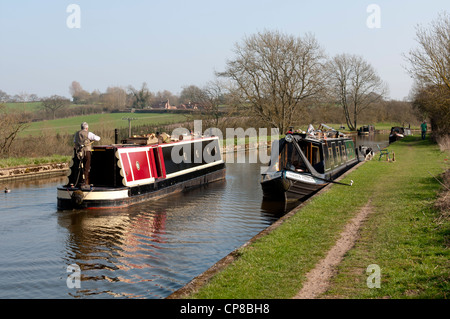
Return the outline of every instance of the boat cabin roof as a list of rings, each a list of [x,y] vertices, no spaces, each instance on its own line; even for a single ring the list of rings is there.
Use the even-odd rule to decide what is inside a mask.
[[[115,149],[113,148],[120,149],[124,148],[143,147],[154,147],[166,145],[172,145],[180,143],[193,142],[195,142],[205,140],[212,140],[218,138],[214,136],[210,136],[212,137],[198,137],[182,140],[173,140],[169,142],[165,142],[160,144],[156,143],[146,144],[125,144],[121,143],[121,144],[99,145],[94,145],[93,148],[102,149]]]
[[[298,142],[301,140],[315,144],[323,144],[330,141],[338,141],[347,140],[352,139],[346,136],[339,136],[339,132],[337,132],[338,136],[339,137],[325,137],[327,136],[323,134],[321,135],[314,135],[312,136],[305,133],[300,133],[296,132],[294,133],[288,133],[293,136],[296,141]]]

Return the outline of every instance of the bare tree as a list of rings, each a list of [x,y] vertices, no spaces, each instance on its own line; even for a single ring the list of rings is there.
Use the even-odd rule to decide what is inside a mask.
[[[85,91],[82,87],[79,82],[75,81],[73,81],[69,88],[70,93],[73,99],[73,103],[76,104],[88,104],[90,96],[89,92]]]
[[[421,120],[428,118],[430,119],[430,123],[433,131],[433,137],[449,135],[450,129],[450,90],[443,89],[443,87],[438,85],[416,85],[413,89],[414,98],[412,103],[414,108],[420,112]]]
[[[10,97],[7,93],[1,90],[0,91],[0,103],[4,103],[9,101]]]
[[[326,66],[330,77],[329,82],[330,88],[329,92],[336,101],[342,106],[347,124],[350,130],[356,130],[357,126],[358,116],[372,104],[381,100],[387,92],[387,87],[377,74],[373,67],[360,56],[345,54],[340,54],[331,59]]]
[[[276,31],[267,31],[250,36],[244,39],[242,44],[236,44],[234,52],[235,58],[227,62],[226,70],[218,75],[229,78],[235,83],[240,93],[243,103],[250,106],[253,113],[267,125],[279,128],[282,133],[293,123],[298,113],[310,99],[317,97],[322,90],[325,76],[323,67],[325,60],[323,51],[316,40],[311,34],[302,38],[284,34]]]
[[[408,70],[411,75],[415,80],[415,84],[412,91],[413,99],[413,104],[417,109],[421,111],[423,117],[429,117],[434,131],[437,135],[448,135],[450,128],[450,20],[449,13],[443,12],[432,22],[428,28],[418,26],[416,30],[416,39],[419,45],[417,48],[411,50],[405,57],[410,66]]]
[[[2,104],[0,104],[0,156],[8,156],[12,144],[16,138],[18,133],[28,126],[28,124],[20,121],[20,115],[15,113],[11,113],[6,111],[6,107]]]
[[[169,101],[170,105],[177,105],[179,101],[178,97],[171,92],[167,90],[162,90],[164,91],[159,91],[155,94],[154,99],[156,103],[163,101]]]
[[[429,29],[418,26],[416,29],[416,37],[419,47],[411,50],[406,58],[410,65],[409,72],[417,81],[426,85],[436,85],[450,90],[450,16],[444,12],[438,16],[437,20],[432,22]]]
[[[148,107],[152,98],[152,94],[148,89],[147,85],[144,81],[140,90],[138,90],[131,86],[129,86],[129,90],[131,93],[133,97],[133,105],[131,106],[138,108],[143,108]]]
[[[105,94],[101,94],[100,100],[104,107],[104,108],[109,109],[121,109],[125,108],[127,100],[127,95],[126,90],[120,87],[108,87]]]
[[[206,99],[205,92],[199,87],[195,85],[188,85],[190,86],[183,87],[182,91],[181,91],[179,99],[181,103],[185,104],[194,103],[199,103],[205,99]]]
[[[209,81],[203,89],[203,98],[201,102],[205,108],[202,110],[203,120],[207,121],[208,127],[218,127],[220,118],[223,113],[219,107],[225,103],[225,97],[226,85],[218,79],[212,80],[214,81]]]
[[[83,91],[84,91],[80,83],[76,81],[73,81],[69,87],[69,91],[70,93],[73,97],[79,94]]]
[[[34,102],[38,102],[40,99],[38,95],[36,94],[30,94],[29,97],[29,101]]]
[[[51,112],[52,112],[53,118],[54,120],[56,117],[56,111],[62,108],[70,105],[70,100],[64,97],[56,95],[53,95],[53,96],[46,98],[45,97],[42,101],[42,107],[47,110]]]

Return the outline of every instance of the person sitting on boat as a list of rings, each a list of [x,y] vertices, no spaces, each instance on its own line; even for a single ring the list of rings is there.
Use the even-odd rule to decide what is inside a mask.
[[[80,183],[81,185],[85,184],[89,185],[89,175],[91,163],[92,145],[93,141],[100,141],[100,137],[91,132],[89,132],[89,128],[88,123],[84,122],[81,125],[81,130],[75,133],[74,137],[75,151],[79,159],[83,164],[83,175],[82,179]]]

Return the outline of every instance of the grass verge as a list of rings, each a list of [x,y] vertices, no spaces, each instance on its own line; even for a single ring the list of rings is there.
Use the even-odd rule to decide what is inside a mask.
[[[395,155],[395,162],[373,160],[360,167],[345,178],[343,182],[356,181],[351,188],[334,185],[326,192],[316,197],[278,228],[238,252],[240,257],[189,298],[210,299],[254,299],[285,299],[294,297],[302,287],[307,273],[322,259],[337,240],[346,223],[371,199],[374,211],[361,229],[361,235],[354,248],[349,251],[340,265],[338,275],[333,278],[331,289],[322,297],[331,298],[447,298],[449,291],[449,243],[450,221],[436,223],[439,213],[433,206],[441,186],[433,176],[438,176],[446,169],[448,154],[439,150],[438,146],[415,137],[408,137],[388,147]],[[381,268],[381,288],[368,288],[366,268],[375,263]]]
[[[15,158],[4,158],[0,159],[0,168],[4,168],[20,166],[31,165],[45,164],[54,163],[60,163],[69,162],[72,156],[68,156],[54,155],[55,156],[43,157],[31,158],[27,157]]]

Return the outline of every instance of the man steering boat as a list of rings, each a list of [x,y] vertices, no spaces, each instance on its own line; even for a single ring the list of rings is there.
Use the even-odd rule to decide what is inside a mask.
[[[91,164],[92,149],[92,145],[94,141],[100,141],[100,137],[89,131],[88,123],[84,122],[81,125],[81,130],[75,133],[74,138],[74,149],[76,156],[80,162],[79,163],[82,169],[80,171],[84,175],[79,177],[79,182],[81,187],[89,185],[89,175]]]

